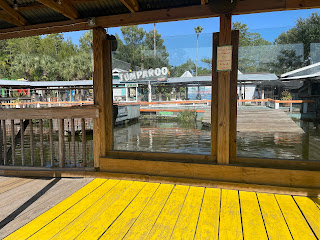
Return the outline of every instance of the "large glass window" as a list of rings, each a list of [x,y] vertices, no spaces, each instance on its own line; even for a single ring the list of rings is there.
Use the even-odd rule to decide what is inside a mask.
[[[118,36],[118,49],[113,54],[113,96],[117,111],[116,125],[114,129],[114,150],[158,152],[201,154],[210,154],[211,138],[210,128],[206,127],[211,121],[211,82],[212,34],[205,34],[201,33],[192,35],[163,37],[155,31],[146,32],[139,26],[121,27],[121,36]]]

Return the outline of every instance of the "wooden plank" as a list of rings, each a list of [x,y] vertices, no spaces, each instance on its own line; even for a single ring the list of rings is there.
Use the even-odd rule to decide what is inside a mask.
[[[2,120],[2,126],[3,132],[2,130],[3,136],[2,134],[3,140],[3,161],[4,165],[7,165],[7,144],[6,129],[6,121],[4,120]]]
[[[44,226],[48,224],[56,218],[62,214],[71,207],[78,203],[80,201],[84,199],[103,184],[107,180],[99,179],[95,179],[84,187],[79,190],[66,199],[37,218],[33,221],[25,225],[12,234],[6,238],[7,240],[12,239],[12,240],[21,239],[25,239],[29,237],[38,231]]]
[[[19,23],[19,26],[26,25],[28,24],[28,21],[21,15],[7,4],[8,3],[3,0],[0,0],[0,7],[8,14]]]
[[[218,137],[217,139],[218,133],[218,89],[219,85],[217,68],[217,64],[212,64],[212,92],[211,113],[211,154],[213,158],[213,159],[217,160],[217,154],[218,148],[217,150],[218,142]],[[213,36],[213,51],[212,58],[215,62],[217,58],[217,46],[219,46],[219,33],[214,33]]]
[[[139,160],[159,160],[163,161],[166,160],[173,161],[171,160],[182,162],[188,162],[203,163],[212,162],[214,161],[212,156],[210,155],[202,155],[190,154],[162,153],[142,152],[120,151],[107,151],[107,155],[108,157],[121,158],[127,158]]]
[[[140,182],[134,182],[121,196],[121,198],[116,201],[94,221],[88,225],[86,229],[77,236],[77,239],[98,239],[111,225],[123,211],[127,208],[130,203],[143,188],[145,187],[146,183]]]
[[[136,220],[149,202],[152,197],[157,190],[160,184],[158,183],[148,183],[135,198],[126,209],[104,234],[99,238],[102,239],[122,239],[126,234],[132,225]]]
[[[95,118],[99,117],[99,111],[97,106],[91,105],[87,105],[85,106],[63,107],[41,108],[37,108],[33,109],[31,108],[9,109],[3,109],[0,116],[0,119],[4,120],[7,119],[58,119],[81,118],[85,117],[86,118]]]
[[[161,184],[160,186],[146,207],[138,218],[128,232],[124,237],[124,239],[145,239],[148,235],[152,228],[170,195],[172,191],[174,186],[171,184]]]
[[[278,204],[273,194],[257,193],[259,203],[264,221],[267,232],[269,239],[292,239],[292,237],[289,230],[286,222],[282,214]]]
[[[217,139],[217,164],[229,164],[230,154],[230,150],[229,146],[230,140],[230,105],[230,71],[224,71],[222,72],[218,72],[218,96],[217,94],[218,109],[217,116],[218,114]],[[222,15],[220,18],[220,25],[219,46],[231,45],[231,26],[232,18],[230,14],[226,15]]]
[[[314,235],[308,224],[305,219],[297,205],[292,196],[280,195],[275,195],[277,201],[280,207],[282,213],[290,230],[293,239],[310,239],[315,240],[317,239]]]
[[[14,124],[14,120],[11,120],[11,149],[12,153],[11,155],[12,155],[11,159],[12,161],[12,165],[14,166],[16,165],[15,150],[15,135]]]
[[[25,166],[25,155],[24,140],[24,124],[22,119],[20,119],[20,127],[21,141],[21,145],[20,143],[21,149],[21,156],[22,166]]]
[[[133,13],[139,11],[139,5],[137,1],[138,0],[121,0],[121,1],[130,11],[131,12]]]
[[[1,19],[9,23],[13,24],[17,26],[22,26],[22,24],[6,12],[7,11],[1,10],[0,15],[0,19]]]
[[[238,69],[238,60],[239,52],[238,54],[239,44],[239,31],[232,31],[231,35],[232,53],[232,70],[230,74],[230,119],[229,140],[229,150],[230,162],[234,161],[236,159],[237,155],[237,100],[238,96],[237,91]]]
[[[53,123],[52,119],[49,119],[49,138],[50,154],[50,164],[52,168],[54,165],[54,150],[53,135]]]
[[[312,229],[313,233],[317,236],[318,240],[320,237],[320,223],[319,218],[320,214],[320,210],[316,205],[312,199],[308,197],[304,197],[294,196],[294,199],[295,201],[298,205],[301,211],[306,219],[308,223]]]
[[[80,17],[78,13],[74,8],[69,0],[60,0],[61,5],[59,3],[52,0],[37,0],[48,7],[61,14],[73,20],[74,20]]]
[[[244,239],[256,239],[267,240],[268,238],[266,231],[261,213],[260,208],[256,194],[256,193],[252,192],[248,192],[240,191],[239,194],[240,200],[240,204],[242,220],[243,234]]]
[[[183,163],[159,161],[133,160],[121,159],[103,158],[101,161],[100,170],[112,173],[141,174],[155,176],[178,177],[208,180],[228,182],[279,186],[286,187],[307,188],[311,188],[315,189],[320,188],[320,174],[316,171],[277,169],[263,168],[234,166],[201,164],[191,163]]]
[[[171,234],[173,230],[182,208],[185,201],[186,196],[189,190],[189,187],[185,186],[176,185],[169,198],[161,213],[158,218],[150,232],[147,238],[148,239],[169,239]]]
[[[61,168],[65,167],[65,156],[64,147],[65,149],[64,142],[64,119],[60,119],[58,120],[59,124],[59,167]]]
[[[217,240],[218,238],[219,227],[220,213],[220,204],[221,190],[219,189],[210,188],[206,188],[204,197],[200,214],[199,220],[196,231],[195,239],[197,240],[204,239],[208,239]]]
[[[106,39],[106,33],[105,29],[101,28],[93,28],[93,42],[94,64],[93,86],[94,94],[94,104],[99,106],[99,118],[94,120],[93,124],[94,139],[94,166],[99,168],[100,161],[99,157],[106,156],[107,151],[112,150],[113,146],[113,113],[112,80],[112,74],[111,67],[112,69],[111,52],[111,42]]]
[[[204,195],[204,188],[194,187],[190,187],[189,191],[185,200],[185,202],[179,216],[170,239],[193,239],[195,235],[197,227],[199,217],[202,204]]]
[[[87,164],[86,151],[86,129],[85,120],[83,117],[81,120],[81,129],[82,137],[81,135],[82,139],[82,156],[83,166],[86,167],[87,167],[88,163]]]
[[[29,123],[30,127],[30,162],[31,160],[30,165],[33,166],[34,166],[34,145],[33,130],[33,120],[31,119],[29,119],[30,125]]]
[[[118,183],[108,192],[82,214],[59,232],[51,239],[73,239],[80,233],[90,224],[93,222],[116,201],[118,200],[126,189],[134,182],[130,181],[119,181],[118,179]]]
[[[8,184],[2,187],[1,186],[0,193],[0,194],[15,188],[22,185],[26,184],[26,183],[31,181],[34,179],[19,179],[19,181],[16,181],[11,184]]]
[[[40,133],[39,131],[40,136],[40,140],[39,138],[40,144],[40,161],[41,166],[42,166],[46,165],[44,163],[44,152],[43,137],[43,120],[41,119],[39,119],[39,127]]]
[[[76,167],[76,163],[75,148],[75,128],[74,119],[71,119],[71,159],[72,167]]]
[[[107,180],[101,185],[92,193],[90,194],[84,199],[71,207],[48,224],[33,235],[28,238],[31,239],[41,239],[44,235],[48,239],[50,239],[56,234],[60,231],[66,226],[73,221],[83,213],[91,206],[108,192],[119,182],[115,180]],[[73,232],[73,235],[76,236],[78,232]]]
[[[225,190],[223,189],[221,193],[221,199],[220,218],[219,235],[219,239],[243,239],[243,235],[242,231],[240,211],[238,191],[232,190]]]
[[[13,217],[16,215],[15,219],[5,225],[0,231],[0,237],[1,239],[22,227],[61,202],[83,187],[93,179],[69,179],[65,178],[63,179],[56,179],[48,180],[40,179],[41,182],[46,183],[46,186],[42,188],[40,184],[35,184],[38,190],[37,192],[33,194],[29,187],[26,192],[29,192],[23,196],[29,197],[26,199],[23,197],[14,199],[16,200],[11,206],[16,206],[16,209],[9,214]],[[13,192],[17,192],[21,193],[20,189],[24,185],[10,191],[1,195],[4,196]],[[33,181],[26,184],[26,188],[32,183],[35,181]],[[22,205],[25,209],[21,208]]]

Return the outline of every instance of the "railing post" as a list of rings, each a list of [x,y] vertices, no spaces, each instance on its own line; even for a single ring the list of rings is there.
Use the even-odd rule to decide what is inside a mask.
[[[280,108],[280,104],[277,102],[274,103],[275,108],[274,106],[275,109],[279,109]]]
[[[303,113],[307,113],[308,111],[308,103],[304,102],[303,105]]]
[[[62,168],[65,166],[65,161],[64,144],[64,119],[59,119],[59,167]]]
[[[111,41],[107,39],[106,32],[104,28],[99,27],[93,29],[93,44],[94,66],[93,82],[94,96],[94,103],[99,106],[99,112],[100,110],[99,118],[94,119],[94,125],[93,129],[94,135],[94,167],[98,168],[100,165],[100,157],[106,156],[107,152],[113,150],[113,99],[112,80],[112,76]]]
[[[293,103],[290,103],[290,113],[294,112],[293,111]]]

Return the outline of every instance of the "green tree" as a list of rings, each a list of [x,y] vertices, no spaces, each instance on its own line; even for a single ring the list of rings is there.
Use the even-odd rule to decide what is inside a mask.
[[[198,26],[195,28],[194,29],[197,36],[196,49],[196,77],[198,74],[198,43],[199,35],[203,30],[204,29],[200,26]]]
[[[302,56],[297,56],[295,51],[293,50],[281,50],[279,55],[277,56],[277,60],[274,62],[270,63],[270,70],[278,75],[300,68],[303,64],[302,60],[301,62]]]
[[[308,18],[302,19],[304,18],[299,18],[296,22],[295,26],[287,31],[279,35],[279,36],[275,41],[275,43],[280,44],[286,44],[303,43],[304,51],[304,55],[303,57],[306,64],[310,64],[310,47],[311,43],[319,43],[320,41],[320,16],[317,12],[313,12]]]

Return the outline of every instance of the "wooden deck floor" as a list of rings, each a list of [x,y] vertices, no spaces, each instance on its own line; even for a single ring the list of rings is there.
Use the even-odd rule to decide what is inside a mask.
[[[305,133],[283,110],[278,110],[272,109],[265,107],[238,107],[237,122],[237,131],[242,132],[257,132],[274,133],[278,132],[291,133]],[[209,126],[211,125],[211,110],[206,110],[204,117],[202,121],[203,124]]]
[[[242,239],[294,239],[303,240],[320,238],[320,199],[316,198],[300,197],[285,195],[279,195],[210,188],[163,184],[134,181],[94,179],[85,186],[52,208],[11,234],[6,239],[65,239],[172,239],[221,239],[225,240]],[[11,181],[0,179],[1,183]],[[0,195],[1,202],[5,199]]]

